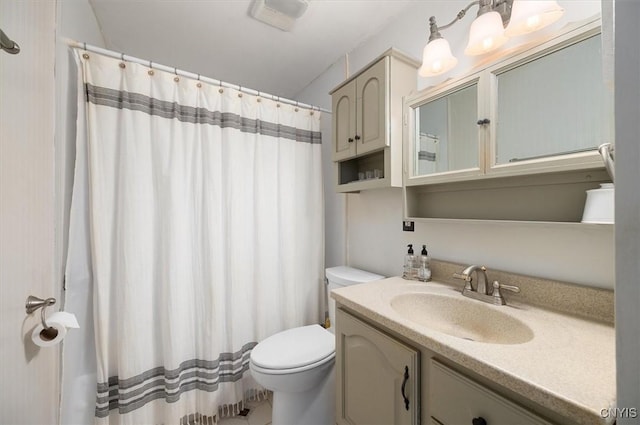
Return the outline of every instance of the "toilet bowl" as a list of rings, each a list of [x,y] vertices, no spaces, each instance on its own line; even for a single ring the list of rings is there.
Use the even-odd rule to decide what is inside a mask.
[[[334,374],[335,352],[335,338],[332,327],[331,332],[318,325],[310,325],[290,329],[277,333],[265,339],[256,345],[251,352],[250,361],[250,370],[257,383],[273,392],[272,415],[272,425],[335,425],[335,381]],[[347,267],[326,268],[326,274],[329,285],[329,291],[339,287],[381,279],[383,276]],[[330,299],[330,322],[334,324],[335,316],[334,301]]]
[[[293,425],[297,424],[322,425],[334,424],[334,409],[335,404],[333,388],[334,382],[335,342],[334,335],[318,325],[311,325],[291,329],[275,334],[259,343],[251,352],[250,370],[256,382],[273,392],[272,425]]]

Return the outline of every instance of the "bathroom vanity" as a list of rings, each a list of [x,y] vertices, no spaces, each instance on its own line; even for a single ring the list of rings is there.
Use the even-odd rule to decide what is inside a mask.
[[[336,290],[331,295],[337,302],[336,344],[337,424],[462,424],[479,425],[548,424],[576,425],[613,423],[615,419],[606,415],[615,405],[615,346],[612,291],[532,278],[488,270],[490,279],[519,286],[522,293],[505,295],[507,306],[497,306],[461,296],[462,284],[450,278],[454,272],[459,272],[464,266],[434,260],[434,282],[420,283],[396,277]]]

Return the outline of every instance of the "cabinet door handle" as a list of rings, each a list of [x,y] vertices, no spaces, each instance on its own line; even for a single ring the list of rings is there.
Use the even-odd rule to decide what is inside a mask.
[[[472,425],[487,425],[487,421],[483,418],[482,417],[472,418]]]
[[[351,143],[355,140],[353,138],[348,138],[348,143]]]
[[[408,398],[406,397],[405,392],[405,388],[409,378],[409,371],[408,366],[405,366],[404,377],[401,387],[401,392],[405,405],[405,409],[409,411],[409,406],[410,402]]]
[[[356,141],[361,139],[362,138],[358,135],[355,135],[355,139]]]
[[[490,120],[487,118],[483,119],[481,119],[477,121],[477,124],[480,125],[486,125],[490,123]]]

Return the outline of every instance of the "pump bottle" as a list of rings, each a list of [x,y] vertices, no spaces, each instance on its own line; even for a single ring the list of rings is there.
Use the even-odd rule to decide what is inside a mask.
[[[404,267],[403,278],[408,279],[415,279],[416,275],[416,260],[414,254],[413,247],[412,249],[412,244],[409,244],[407,254],[405,257]]]
[[[418,280],[426,282],[431,280],[430,258],[426,249],[426,245],[422,245],[422,249],[421,254],[419,258]]]

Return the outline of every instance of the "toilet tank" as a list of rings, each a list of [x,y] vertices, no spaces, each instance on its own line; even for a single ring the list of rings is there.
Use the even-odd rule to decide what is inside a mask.
[[[332,290],[356,284],[364,283],[382,279],[385,277],[380,275],[366,271],[346,266],[338,266],[336,267],[327,268],[325,271],[328,284],[327,292],[328,296]],[[329,295],[328,301],[330,324],[329,330],[333,333],[335,329],[335,302]]]

